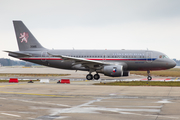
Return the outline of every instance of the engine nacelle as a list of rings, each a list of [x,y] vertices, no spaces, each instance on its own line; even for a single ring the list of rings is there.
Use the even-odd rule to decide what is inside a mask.
[[[123,66],[119,65],[115,65],[113,66],[104,66],[103,70],[102,70],[104,74],[104,75],[114,77],[119,77],[123,76]]]

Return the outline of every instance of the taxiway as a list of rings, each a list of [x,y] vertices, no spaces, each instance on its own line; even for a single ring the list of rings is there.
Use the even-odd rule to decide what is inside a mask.
[[[57,84],[56,81],[50,81],[50,83],[45,84],[37,82],[33,83],[0,83],[0,119],[5,120],[22,120],[26,119],[41,120],[56,120],[60,119],[67,120],[90,120],[94,119],[113,120],[127,120],[131,119],[136,120],[176,120],[180,119],[180,87],[161,87],[139,86],[104,86],[92,85],[98,81],[71,81],[71,84]],[[27,71],[25,69],[21,71],[26,72],[28,71],[33,72],[39,71],[46,73],[46,72],[50,73],[51,71],[56,74],[56,69],[55,71],[50,68],[40,68],[36,71],[28,68]],[[76,79],[81,79],[86,73],[77,73],[73,76],[73,71],[69,77]],[[131,76],[127,79],[134,78],[145,78],[142,76]],[[14,72],[20,71],[22,69],[18,69]],[[5,69],[0,71],[5,73]],[[58,70],[59,73],[62,70]]]

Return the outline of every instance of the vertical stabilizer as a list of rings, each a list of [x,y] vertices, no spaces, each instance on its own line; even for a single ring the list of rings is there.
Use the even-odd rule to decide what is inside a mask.
[[[36,39],[28,29],[23,23],[22,21],[13,21],[15,32],[17,40],[17,41],[19,48],[20,51],[32,51],[39,50],[43,50],[45,49]]]

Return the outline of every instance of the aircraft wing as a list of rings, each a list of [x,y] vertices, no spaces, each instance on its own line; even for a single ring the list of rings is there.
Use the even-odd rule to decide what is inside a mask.
[[[80,64],[89,66],[94,65],[109,65],[112,63],[100,61],[94,60],[89,60],[84,58],[80,58],[72,57],[61,55],[55,55],[48,53],[49,55],[55,57],[59,57],[63,59],[64,60],[72,60],[76,63],[74,64]]]
[[[31,57],[31,55],[24,53],[17,52],[9,51],[3,51],[6,52],[20,56],[27,57]]]

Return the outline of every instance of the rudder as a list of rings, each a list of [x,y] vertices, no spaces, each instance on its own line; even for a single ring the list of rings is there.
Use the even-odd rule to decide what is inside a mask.
[[[43,50],[45,49],[36,39],[24,24],[22,21],[13,21],[15,32],[17,40],[17,41],[19,48],[20,51],[32,51],[39,50]]]

